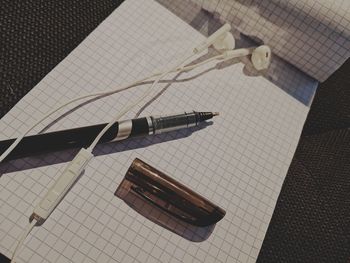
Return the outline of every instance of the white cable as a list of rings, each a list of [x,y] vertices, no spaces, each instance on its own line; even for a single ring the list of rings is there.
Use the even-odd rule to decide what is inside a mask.
[[[179,72],[188,71],[196,68],[206,64],[214,60],[219,60],[219,62],[221,62],[220,59],[224,58],[224,55],[222,54],[220,54],[207,59],[201,62],[191,65],[184,67],[179,67],[175,70],[170,71],[173,72]]]
[[[34,218],[30,223],[29,222],[22,233],[22,235],[18,242],[16,247],[13,253],[12,260],[11,258],[11,263],[14,263],[16,259],[18,250],[22,246],[25,239],[33,228],[37,222]]]
[[[143,95],[134,103],[125,108],[103,129],[95,139],[88,149],[82,148],[72,161],[69,164],[55,183],[49,190],[42,200],[38,204],[34,209],[32,216],[41,220],[46,220],[55,208],[61,201],[77,179],[85,169],[90,161],[93,157],[92,151],[101,137],[110,126],[118,119],[130,110],[134,106],[136,105],[151,92],[153,87],[168,73],[174,69],[171,68],[160,75],[153,83],[150,89],[146,90]],[[24,240],[34,226],[36,221],[33,222],[27,226],[16,248],[15,249],[12,262],[14,262],[18,248],[21,247]],[[182,62],[175,67],[176,68],[184,63],[194,55],[191,55]]]
[[[185,71],[193,69],[197,67],[205,64],[213,60],[221,58],[220,56],[216,56],[208,59],[199,63],[190,66],[184,67],[179,67],[182,65],[188,60],[194,56],[193,54],[187,58],[183,60],[180,64],[173,68],[164,72],[157,77],[152,84],[152,86],[144,92],[144,93],[137,101],[130,105],[126,107],[107,125],[104,128],[95,139],[87,150],[88,151],[92,152],[92,151],[100,139],[109,128],[120,118],[125,114],[133,107],[142,101],[152,90],[155,85],[166,75],[171,72],[181,71]],[[27,237],[37,222],[34,218],[30,223],[28,223],[23,232],[21,236],[13,253],[11,263],[14,263],[16,260],[17,254],[19,250],[22,246],[26,237]],[[91,96],[91,94],[76,98],[75,97],[74,101],[84,97]],[[67,105],[72,102],[67,102],[59,107],[61,108],[64,107],[63,105]],[[139,82],[143,82],[144,80],[139,81],[129,86],[134,85]],[[51,114],[56,111],[59,109],[56,109],[51,112]],[[48,113],[45,118],[46,118],[50,115]],[[19,141],[21,140],[16,139]]]
[[[144,92],[142,96],[135,102],[124,108],[117,116],[112,119],[112,121],[107,124],[104,128],[97,136],[90,146],[86,149],[91,152],[92,152],[98,142],[108,129],[125,114],[132,108],[138,104],[149,94],[150,94],[154,86],[165,76],[169,73],[175,70],[175,71],[188,60],[197,55],[195,54],[191,54],[191,55],[182,60],[179,64],[164,72],[155,80],[154,81],[150,88]]]
[[[11,145],[0,157],[0,162],[2,162],[13,150],[28,133],[32,130],[39,124],[53,114],[63,108],[77,101],[87,98],[91,97],[95,97],[114,94],[115,93],[126,89],[130,87],[151,79],[162,74],[162,72],[159,72],[147,77],[133,83],[122,87],[117,89],[112,89],[110,90],[87,94],[73,99],[62,104],[48,113],[29,128],[18,137]],[[185,67],[179,67],[168,72],[179,72],[188,71],[200,66],[201,66],[214,60],[217,60],[223,57],[222,55],[218,55],[213,57],[196,64]]]
[[[200,52],[198,48],[195,48],[193,53],[175,66],[164,72],[157,74],[158,76],[151,85],[136,102],[126,107],[108,124],[104,128],[96,137],[87,150],[83,148],[73,160],[56,182],[52,188],[34,210],[33,214],[44,220],[45,220],[59,203],[72,185],[85,168],[89,161],[93,156],[92,151],[106,131],[122,116],[126,113],[133,107],[143,100],[148,94],[152,92],[153,87],[164,77],[169,73],[175,71],[183,71],[191,69],[204,64],[215,59],[219,59],[220,56],[213,57],[194,65],[186,67],[182,66],[187,62],[185,61],[192,59],[196,54]],[[142,82],[153,77],[153,76],[135,82],[120,89],[112,90],[108,92],[100,92],[79,97],[65,103],[50,112],[37,122],[18,138],[0,157],[0,162],[11,152],[26,134],[42,121],[60,109],[78,100],[89,97],[96,96],[107,95],[134,85]],[[25,228],[13,253],[11,262],[15,262],[18,250],[23,244],[25,239],[36,224],[37,220],[33,219]],[[205,46],[211,45],[213,40],[212,38],[219,34],[220,35],[222,30],[226,30],[227,26],[226,25],[221,29],[220,29],[210,37],[209,37],[205,43],[199,46],[203,52]]]
[[[213,57],[196,64],[185,67],[179,67],[183,64],[188,60],[194,56],[191,55],[175,67],[168,70],[159,75],[153,82],[151,87],[145,91],[143,95],[134,103],[126,107],[107,125],[104,128],[95,139],[94,141],[87,150],[87,152],[91,152],[105,132],[121,117],[129,111],[133,107],[143,100],[152,90],[155,85],[165,76],[171,72],[180,71],[185,71],[190,70],[214,60],[218,59],[221,62],[228,59],[219,59],[223,57],[221,55]],[[14,263],[16,260],[17,254],[19,250],[23,245],[25,239],[33,228],[37,222],[34,218],[30,223],[28,223],[23,232],[17,244],[12,257],[11,263]],[[80,175],[80,172],[76,173]]]
[[[139,83],[149,79],[150,77],[149,78],[145,78],[139,81],[135,82],[130,85],[125,86],[119,89],[112,90],[105,92],[100,92],[88,94],[80,97],[75,98],[67,102],[60,105],[60,106],[46,114],[46,115],[39,120],[33,125],[20,135],[11,145],[0,157],[0,162],[2,162],[10,153],[19,143],[24,137],[26,135],[34,128],[40,123],[59,110],[69,105],[70,104],[82,99],[91,97],[95,97],[105,95],[110,93],[111,94],[116,92],[120,90],[122,90]]]

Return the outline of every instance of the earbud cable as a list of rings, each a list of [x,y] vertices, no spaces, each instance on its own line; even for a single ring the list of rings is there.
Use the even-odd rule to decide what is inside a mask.
[[[192,55],[186,58],[180,63],[168,70],[164,72],[155,79],[150,88],[146,90],[143,94],[137,101],[130,105],[126,107],[115,117],[113,119],[109,124],[105,126],[105,128],[101,131],[87,150],[92,151],[98,142],[99,140],[108,129],[111,125],[130,110],[131,108],[135,106],[143,100],[152,90],[155,85],[165,76],[171,72],[178,69],[180,67],[188,60],[192,58],[195,54],[192,54]],[[22,247],[24,241],[37,222],[34,218],[25,228],[21,236],[13,253],[11,263],[14,263],[16,259],[19,248]],[[181,71],[186,69],[183,66],[180,70]]]
[[[34,227],[37,222],[34,218],[31,222],[29,222],[22,233],[22,234],[19,240],[13,253],[12,260],[11,258],[11,263],[14,263],[16,259],[17,255],[17,251],[18,253],[20,246],[21,248],[23,244],[25,239],[29,234]]]
[[[0,162],[2,162],[14,149],[29,132],[33,130],[36,126],[56,112],[69,105],[77,101],[88,98],[102,96],[107,95],[111,95],[120,91],[122,91],[130,87],[138,84],[142,84],[144,82],[164,73],[158,72],[148,77],[142,79],[131,84],[123,86],[123,87],[116,89],[87,94],[73,99],[62,104],[45,115],[39,120],[36,122],[18,137],[16,139],[9,147],[0,157]],[[226,60],[222,59],[224,55],[217,55],[208,59],[198,63],[184,67],[179,67],[167,73],[177,72],[181,72],[188,71],[208,63],[214,60],[219,60],[218,63]]]
[[[195,68],[215,59],[221,59],[221,62],[225,60],[225,55],[218,55],[201,62],[194,65],[190,65],[187,67],[184,66],[188,60],[192,59],[196,56],[201,52],[205,50],[204,47],[211,45],[214,40],[218,34],[222,34],[222,31],[226,31],[231,28],[226,25],[220,29],[216,32],[203,43],[205,44],[200,44],[199,48],[195,48],[189,56],[185,58],[179,63],[174,67],[160,73],[157,73],[119,89],[110,90],[106,92],[100,92],[89,94],[79,97],[73,99],[61,105],[57,108],[53,110],[46,114],[43,118],[38,121],[18,137],[15,141],[0,157],[0,162],[4,160],[9,153],[13,150],[24,137],[24,136],[40,123],[54,113],[66,106],[76,101],[86,98],[91,97],[95,97],[105,95],[109,95],[119,91],[151,79],[156,77],[152,84],[150,88],[145,91],[141,97],[140,97],[133,103],[124,108],[119,114],[112,119],[110,123],[106,125],[102,131],[97,135],[95,139],[92,143],[87,150],[91,152],[97,144],[100,139],[109,128],[110,127],[132,108],[138,104],[152,92],[154,87],[158,84],[158,82],[168,74],[172,72],[178,72],[187,71]],[[15,262],[19,249],[23,244],[25,239],[29,234],[36,224],[38,220],[34,219],[24,228],[24,230],[13,253],[11,262]],[[65,174],[61,175],[64,176]]]
[[[92,152],[92,151],[97,144],[98,142],[108,129],[125,114],[130,111],[133,107],[137,105],[152,92],[153,89],[161,79],[171,72],[175,70],[176,71],[180,66],[180,71],[183,70],[181,67],[184,63],[197,55],[192,53],[191,55],[185,58],[179,63],[174,67],[173,67],[168,70],[164,71],[161,75],[156,78],[150,88],[145,91],[141,97],[132,104],[131,104],[126,107],[116,116],[112,119],[96,137],[95,139],[87,149],[87,150]]]

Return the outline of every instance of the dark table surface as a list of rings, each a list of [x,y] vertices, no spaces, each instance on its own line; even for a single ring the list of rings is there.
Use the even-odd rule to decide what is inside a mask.
[[[282,188],[276,207],[258,258],[258,262],[350,262],[350,256],[350,63],[349,59],[341,68],[319,87],[303,130],[300,141]],[[123,1],[107,0],[64,0],[58,1],[0,0],[0,59],[0,118],[8,111],[32,88],[67,55]],[[0,256],[0,262],[7,261],[6,257]]]

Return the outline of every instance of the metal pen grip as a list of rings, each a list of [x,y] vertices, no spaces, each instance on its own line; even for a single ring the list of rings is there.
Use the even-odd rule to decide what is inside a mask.
[[[155,134],[159,134],[165,132],[176,130],[183,128],[193,127],[197,125],[198,123],[197,118],[198,120],[196,113],[192,112],[193,113],[187,113],[169,116],[155,117],[152,118]]]

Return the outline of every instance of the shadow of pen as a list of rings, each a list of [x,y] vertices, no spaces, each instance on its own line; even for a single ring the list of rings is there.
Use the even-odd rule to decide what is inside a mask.
[[[179,130],[174,132],[170,132],[157,135],[147,136],[148,137],[131,138],[123,141],[98,144],[94,150],[94,155],[99,156],[148,147],[149,146],[185,138],[189,136],[194,132],[205,128],[213,124],[212,120],[198,124],[198,126]],[[51,153],[47,153],[8,161],[0,164],[0,177],[4,174],[19,171],[55,164],[71,161],[80,149],[75,148]]]

